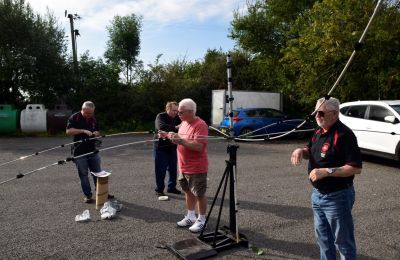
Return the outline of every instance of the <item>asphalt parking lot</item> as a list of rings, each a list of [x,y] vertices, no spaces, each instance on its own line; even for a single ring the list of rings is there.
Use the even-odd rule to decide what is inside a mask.
[[[130,142],[147,141],[101,152],[103,169],[112,170],[108,188],[124,206],[114,220],[102,220],[94,205],[83,203],[78,177],[73,164],[57,165],[33,173],[0,186],[0,259],[177,259],[172,253],[165,249],[166,245],[197,236],[184,229],[178,229],[175,223],[182,218],[185,211],[183,195],[170,195],[169,201],[159,201],[154,193],[154,178],[151,135],[133,135],[129,136],[103,138],[103,148]],[[311,187],[306,176],[306,163],[296,167],[290,165],[290,154],[293,149],[304,145],[306,140],[286,139],[272,142],[256,143],[238,143],[237,162],[238,185],[237,192],[239,205],[238,224],[240,232],[246,235],[251,244],[263,250],[263,255],[256,255],[252,250],[241,248],[226,251],[217,255],[214,259],[319,259],[319,250],[314,238],[312,214],[310,207],[310,195]],[[356,202],[353,211],[359,259],[400,259],[400,166],[396,162],[369,157],[364,157],[363,173],[355,178]],[[4,138],[0,139],[0,164],[4,162],[48,148],[71,142],[70,138],[55,137],[51,138],[38,137]],[[69,157],[69,147],[63,147],[0,167],[0,182],[29,171]],[[209,144],[209,165],[208,196],[210,205],[225,168],[227,141],[213,139]],[[90,210],[92,221],[85,223],[75,223],[75,216],[86,209]],[[228,206],[225,202],[222,217],[222,224],[228,224]],[[210,221],[210,231],[217,217],[214,213]]]

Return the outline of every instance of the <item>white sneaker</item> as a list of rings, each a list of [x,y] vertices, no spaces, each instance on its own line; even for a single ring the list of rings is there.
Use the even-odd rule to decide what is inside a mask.
[[[180,227],[184,227],[191,226],[196,222],[196,218],[191,219],[186,216],[188,215],[185,215],[184,219],[180,220],[182,221],[177,222],[177,225]]]
[[[200,232],[204,227],[205,222],[201,221],[202,220],[197,219],[195,223],[189,228],[190,231],[194,233]]]

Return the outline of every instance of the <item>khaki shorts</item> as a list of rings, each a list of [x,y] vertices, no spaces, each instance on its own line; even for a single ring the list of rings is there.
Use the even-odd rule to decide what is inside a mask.
[[[204,196],[206,192],[207,184],[207,173],[191,174],[179,173],[178,181],[183,191],[187,192],[190,191],[194,196],[199,197]]]

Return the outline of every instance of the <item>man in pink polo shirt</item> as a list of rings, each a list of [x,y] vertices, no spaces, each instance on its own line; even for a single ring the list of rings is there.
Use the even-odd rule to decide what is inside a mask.
[[[207,184],[208,158],[207,153],[207,146],[208,126],[200,117],[196,116],[196,103],[191,99],[184,99],[179,103],[178,114],[182,122],[177,133],[172,132],[168,133],[168,138],[178,145],[177,150],[178,157],[179,175],[178,180],[185,194],[187,211],[187,215],[180,221],[176,223],[180,227],[189,227],[190,232],[200,232],[204,226],[206,218],[206,213],[207,199],[205,195]],[[198,216],[196,220],[195,209],[197,203]]]

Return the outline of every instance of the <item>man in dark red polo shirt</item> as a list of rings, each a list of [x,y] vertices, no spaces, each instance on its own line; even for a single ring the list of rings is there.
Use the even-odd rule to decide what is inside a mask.
[[[87,101],[83,103],[81,111],[74,114],[68,119],[66,133],[69,135],[73,135],[73,141],[76,142],[73,147],[73,155],[74,157],[90,153],[91,154],[75,159],[74,161],[76,165],[81,183],[81,187],[84,194],[85,195],[84,200],[85,203],[90,203],[93,201],[91,187],[88,175],[90,171],[93,172],[101,172],[101,160],[99,154],[94,151],[96,150],[95,143],[95,139],[87,140],[90,138],[100,136],[98,123],[94,115],[95,107],[94,103],[90,101]],[[96,177],[92,175],[95,187],[96,185]]]

